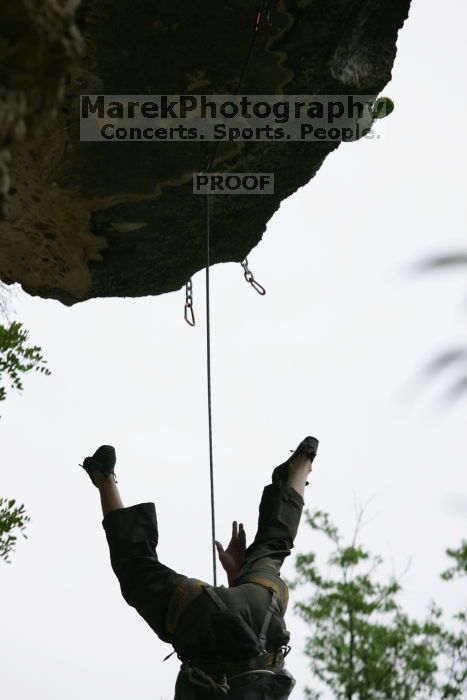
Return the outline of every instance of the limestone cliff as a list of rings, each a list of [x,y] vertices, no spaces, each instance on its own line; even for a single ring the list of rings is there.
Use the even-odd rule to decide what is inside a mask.
[[[0,7],[0,202],[4,219],[0,223],[0,280],[20,283],[31,294],[54,298],[68,304],[94,297],[155,295],[180,288],[189,277],[204,266],[204,233],[203,198],[192,195],[192,172],[200,170],[204,151],[198,142],[154,143],[92,143],[79,141],[79,94],[234,94],[250,43],[257,4],[254,0],[118,0],[5,0]],[[397,35],[409,13],[410,0],[284,0],[271,4],[272,28],[260,33],[241,93],[307,95],[378,94],[390,79],[396,52]],[[330,142],[247,142],[221,145],[214,169],[235,172],[275,172],[275,194],[266,196],[220,196],[212,198],[212,262],[241,261],[260,240],[268,222],[282,200],[307,183],[337,144]]]

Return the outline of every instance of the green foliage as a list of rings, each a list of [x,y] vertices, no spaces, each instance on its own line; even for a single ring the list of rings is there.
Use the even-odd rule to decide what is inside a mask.
[[[453,578],[467,574],[467,541],[463,540],[459,549],[448,549],[446,552],[449,557],[455,561],[455,565],[442,573],[441,576],[444,580],[452,580]]]
[[[443,698],[460,698],[461,694],[458,689],[467,686],[467,610],[458,613],[453,617],[456,624],[456,632],[446,631],[443,638],[443,651],[448,662],[446,670],[447,678],[443,687],[444,693]],[[459,548],[446,550],[447,555],[454,561],[454,565],[443,572],[440,577],[447,581],[467,575],[467,541],[463,540]]]
[[[466,612],[460,612],[454,616],[454,620],[457,624],[456,631],[444,630],[441,636],[441,645],[440,652],[444,660],[444,674],[439,686],[439,693],[438,697],[443,700],[446,698],[459,698],[463,697],[463,690],[467,685],[467,616]]]
[[[22,375],[34,370],[49,376],[50,372],[46,366],[46,362],[42,356],[40,347],[27,345],[28,337],[28,332],[22,328],[22,324],[14,322],[6,326],[0,325],[0,402],[6,398],[7,390],[12,388],[19,391],[23,390]]]
[[[6,326],[0,324],[0,401],[5,400],[8,390],[13,389],[19,391],[23,390],[22,376],[33,370],[49,375],[51,371],[48,370],[40,347],[28,345],[28,332],[22,328],[22,324],[14,322]],[[21,533],[25,537],[24,530],[29,518],[26,514],[23,505],[17,507],[15,500],[0,499],[0,558],[10,564],[9,555],[14,549],[17,539],[17,533]],[[5,315],[7,304],[4,296],[0,294],[0,311]]]
[[[17,507],[14,499],[7,500],[0,497],[0,558],[10,564],[9,555],[13,550],[17,540],[17,533],[21,533],[26,539],[27,537],[24,532],[26,524],[31,519],[25,513],[23,505]]]
[[[423,621],[412,620],[402,609],[396,598],[401,589],[400,582],[393,577],[382,581],[378,572],[382,563],[381,557],[373,555],[357,542],[361,513],[352,541],[346,544],[326,513],[317,511],[306,513],[306,519],[312,529],[324,535],[333,544],[326,563],[325,575],[314,553],[300,554],[296,560],[297,578],[290,584],[293,589],[305,584],[311,592],[307,600],[295,604],[295,609],[310,627],[310,635],[306,642],[306,651],[314,677],[330,689],[337,700],[424,700],[428,698],[460,698],[466,681],[467,657],[466,633],[467,629],[465,616],[456,616],[461,632],[448,632],[441,622],[442,612],[433,604]],[[306,688],[306,695],[309,700],[318,700],[321,694],[314,689]],[[458,550],[450,556],[465,563],[465,547],[461,559]]]

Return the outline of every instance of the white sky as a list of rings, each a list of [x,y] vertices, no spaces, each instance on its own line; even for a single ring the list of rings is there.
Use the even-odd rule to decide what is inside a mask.
[[[249,256],[250,266],[269,293],[262,299],[244,282],[240,265],[222,264],[212,269],[213,397],[218,538],[227,540],[232,519],[244,520],[249,540],[254,534],[259,496],[272,470],[307,433],[320,438],[320,451],[307,495],[307,506],[325,509],[347,534],[353,529],[355,500],[368,501],[371,521],[361,535],[366,545],[385,556],[385,571],[402,572],[412,556],[402,601],[412,615],[421,615],[432,597],[451,614],[467,603],[462,584],[443,584],[437,574],[446,566],[445,548],[459,544],[467,525],[465,401],[441,410],[438,401],[448,378],[414,391],[412,382],[426,362],[443,349],[466,342],[464,297],[467,291],[465,272],[410,277],[408,267],[426,256],[465,248],[466,181],[465,96],[467,5],[459,0],[418,0],[400,37],[393,82],[383,91],[397,102],[394,114],[377,127],[382,139],[344,145],[329,157],[315,179],[280,206],[258,248]],[[1,408],[2,476],[0,494],[24,502],[31,517],[27,540],[20,540],[11,565],[0,565],[2,664],[0,688],[4,700],[71,700],[140,697],[171,700],[179,662],[161,660],[172,649],[159,641],[136,612],[124,603],[110,567],[97,491],[77,463],[102,443],[116,444],[118,477],[125,505],[154,500],[159,515],[161,560],[186,574],[211,580],[210,526],[205,371],[204,274],[193,279],[198,326],[191,330],[183,321],[183,291],[157,298],[93,301],[69,309],[56,302],[23,297],[16,304],[17,315],[46,354],[53,376],[28,378],[23,396],[11,395]],[[303,651],[307,628],[290,610],[287,618],[294,646],[287,665],[298,681],[293,697],[302,697],[304,684],[312,682]],[[298,535],[295,552],[327,549],[304,524]],[[282,569],[285,576],[293,576],[293,556]]]

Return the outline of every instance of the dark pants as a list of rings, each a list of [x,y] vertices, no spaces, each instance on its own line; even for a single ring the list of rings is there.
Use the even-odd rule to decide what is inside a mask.
[[[154,503],[143,503],[131,507],[115,510],[107,514],[102,521],[110,549],[111,565],[120,583],[121,591],[126,602],[137,610],[162,641],[172,644],[176,641],[173,624],[168,620],[175,607],[180,608],[178,597],[194,608],[203,602],[202,615],[206,614],[206,593],[200,601],[202,591],[201,582],[178,573],[160,562],[157,556],[158,530]],[[281,482],[264,487],[259,510],[258,529],[253,543],[248,547],[244,564],[236,579],[233,588],[216,587],[216,591],[227,605],[240,609],[255,632],[259,633],[270,594],[263,586],[272,584],[277,593],[282,617],[287,606],[287,588],[280,577],[280,569],[285,557],[290,554],[297,531],[304,503],[302,497],[286,483]],[[199,620],[199,629],[206,627],[205,620]],[[193,623],[186,628],[193,634]]]

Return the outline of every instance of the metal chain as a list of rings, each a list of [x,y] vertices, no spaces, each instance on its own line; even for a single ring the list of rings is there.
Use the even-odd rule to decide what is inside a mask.
[[[191,278],[186,284],[186,300],[184,310],[184,317],[186,322],[191,326],[195,326],[195,318],[193,306],[193,299],[192,282]]]
[[[253,274],[249,269],[248,264],[248,259],[246,258],[241,264],[244,270],[244,276],[247,282],[250,283],[253,288],[261,295],[265,295],[266,291],[264,287],[255,280]]]

